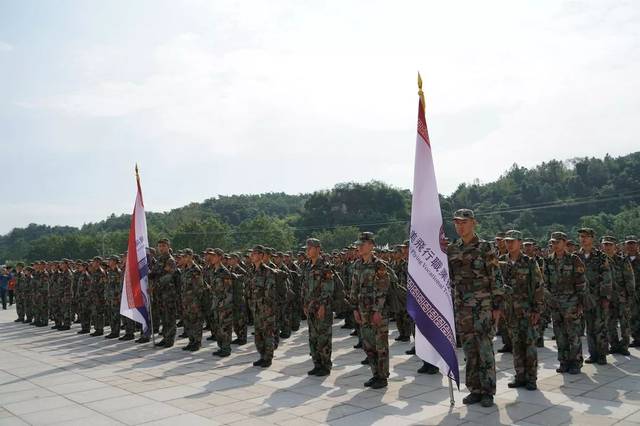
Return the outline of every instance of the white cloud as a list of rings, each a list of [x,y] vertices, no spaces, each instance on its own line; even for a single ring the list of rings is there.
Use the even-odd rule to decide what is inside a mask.
[[[12,45],[6,42],[4,42],[0,40],[0,52],[8,52],[13,50],[14,48]]]
[[[60,49],[74,56],[69,65],[72,82],[50,95],[36,95],[23,102],[23,106],[60,114],[87,127],[67,137],[69,146],[85,144],[96,121],[116,124],[152,146],[154,167],[197,178],[193,165],[211,164],[216,174],[206,189],[194,185],[176,197],[161,200],[167,206],[220,193],[278,190],[296,192],[331,186],[338,181],[378,178],[403,187],[411,186],[417,96],[416,71],[422,71],[427,98],[427,110],[441,192],[450,193],[462,181],[494,179],[514,162],[528,166],[553,158],[624,153],[638,149],[632,137],[639,133],[640,52],[637,30],[640,25],[640,8],[636,2],[615,3],[542,1],[530,6],[519,2],[397,2],[375,1],[359,2],[212,2],[193,0],[179,10],[182,16],[188,15],[190,25],[177,25],[146,44],[116,45],[101,37],[100,44],[69,43]],[[162,189],[172,177],[154,173],[154,182]],[[308,173],[308,164],[321,164],[320,173]],[[216,166],[222,162],[238,167]],[[123,145],[138,141],[120,140]]]

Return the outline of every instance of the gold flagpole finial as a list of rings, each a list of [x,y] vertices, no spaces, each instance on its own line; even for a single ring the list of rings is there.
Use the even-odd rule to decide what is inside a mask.
[[[418,71],[418,85],[419,89],[418,94],[420,98],[420,101],[423,107],[424,109],[425,107],[425,99],[424,94],[422,88],[422,81],[420,73]]]

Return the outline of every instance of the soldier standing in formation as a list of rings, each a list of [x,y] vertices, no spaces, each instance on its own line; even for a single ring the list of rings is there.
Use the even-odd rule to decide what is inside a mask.
[[[212,354],[221,357],[228,357],[231,353],[231,344],[233,325],[233,314],[234,278],[230,271],[222,264],[224,251],[218,248],[206,250],[206,255],[211,269],[209,285],[210,285],[213,293],[212,304],[212,309],[216,311],[216,340],[220,349]]]
[[[580,337],[582,326],[582,319],[586,297],[585,267],[579,256],[569,253],[566,249],[567,235],[562,232],[553,232],[550,240],[552,247],[552,252],[545,261],[544,272],[545,283],[550,294],[550,306],[552,313],[553,329],[558,349],[558,358],[560,365],[555,371],[562,373],[579,374],[583,363],[582,348]]]
[[[393,274],[393,281],[396,277],[385,262],[377,258],[373,253],[375,242],[373,234],[369,232],[362,232],[357,242],[359,258],[355,263],[351,284],[350,303],[355,306],[354,315],[356,321],[360,326],[363,347],[373,374],[372,378],[365,383],[366,387],[377,389],[387,387],[389,374],[389,357],[388,336],[389,312],[387,304],[387,298]]]
[[[105,316],[105,288],[107,279],[106,274],[102,267],[102,257],[94,257],[89,267],[90,282],[89,283],[89,297],[91,308],[91,322],[94,328],[94,332],[89,335],[93,336],[99,336],[103,335]]]
[[[13,322],[25,322],[25,304],[26,300],[25,293],[27,283],[26,280],[24,270],[24,263],[20,262],[16,264],[16,277],[15,275],[16,282],[15,287],[16,307],[17,319]]]
[[[494,323],[500,321],[504,307],[504,287],[498,261],[489,243],[479,239],[475,231],[476,222],[474,212],[468,209],[460,209],[454,213],[454,223],[456,232],[460,238],[448,245],[449,268],[452,286],[455,293],[455,303],[457,330],[461,338],[466,361],[466,374],[465,383],[471,393],[462,400],[466,404],[474,404],[480,402],[483,407],[493,406],[493,397],[496,391],[496,380],[495,359],[492,342],[494,332]]]
[[[263,262],[265,252],[265,248],[261,245],[256,245],[251,252],[250,257],[253,268],[250,274],[249,282],[252,310],[254,314],[255,338],[255,344],[260,357],[253,365],[265,368],[271,366],[276,344],[275,336],[276,328],[277,307],[276,276],[277,272]]]
[[[119,257],[115,256],[111,256],[108,260],[107,279],[105,290],[105,299],[107,307],[106,308],[110,318],[110,333],[104,337],[107,339],[119,338],[120,334],[121,322],[120,309],[122,290],[122,272],[119,266]]]
[[[585,266],[585,273],[587,284],[587,302],[585,306],[585,314],[588,349],[591,356],[584,362],[588,364],[595,363],[604,366],[607,362],[606,357],[609,351],[608,344],[607,327],[606,323],[608,316],[609,303],[612,296],[612,280],[608,257],[603,252],[595,248],[593,243],[595,236],[594,230],[590,228],[583,228],[578,231],[580,239],[581,247],[578,254]]]
[[[178,286],[176,274],[176,262],[170,251],[170,243],[168,239],[164,238],[158,241],[156,250],[157,256],[152,260],[149,277],[154,284],[157,290],[158,304],[160,311],[156,316],[159,320],[162,327],[163,337],[161,341],[156,343],[156,346],[168,348],[174,346],[176,334],[177,306],[182,302],[178,297],[177,285]]]
[[[236,339],[231,342],[232,344],[243,345],[247,343],[248,322],[247,313],[247,307],[245,289],[245,281],[247,277],[247,272],[240,264],[240,258],[238,254],[234,253],[230,255],[229,268],[234,277],[233,292],[233,330],[236,335]]]
[[[526,387],[527,390],[536,390],[537,372],[538,365],[536,344],[540,314],[543,308],[544,288],[544,280],[538,264],[534,258],[528,256],[521,251],[522,233],[516,230],[506,231],[505,240],[508,253],[503,255],[499,259],[505,286],[510,289],[508,296],[506,322],[508,322],[509,334],[512,340],[512,349],[515,374],[515,380],[507,385],[511,388]]]
[[[189,340],[189,344],[183,348],[183,350],[195,352],[201,348],[203,329],[205,298],[208,291],[203,279],[202,268],[193,261],[194,253],[192,249],[187,248],[182,251],[181,264],[181,283],[183,319],[185,331]]]
[[[332,305],[334,290],[334,273],[328,261],[320,254],[321,244],[318,239],[312,238],[306,240],[306,252],[308,260],[305,264],[302,273],[302,295],[304,312],[308,322],[310,352],[315,367],[307,373],[310,375],[321,376],[329,376],[332,366],[331,356],[332,352],[332,328],[333,320]]]
[[[631,310],[636,298],[635,279],[632,266],[628,259],[623,256],[616,253],[616,244],[617,240],[611,236],[603,236],[601,243],[603,250],[608,257],[610,267],[612,276],[612,293],[608,320],[608,336],[610,347],[609,352],[629,356],[629,349],[631,327],[630,322]],[[620,337],[618,334],[618,324],[620,329]]]

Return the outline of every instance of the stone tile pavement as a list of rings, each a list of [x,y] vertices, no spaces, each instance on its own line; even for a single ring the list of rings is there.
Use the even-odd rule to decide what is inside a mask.
[[[265,371],[250,364],[257,358],[252,341],[240,348],[235,347],[231,357],[221,360],[211,356],[216,344],[209,342],[197,353],[186,353],[179,348],[185,344],[182,338],[174,348],[158,350],[151,346],[76,334],[78,324],[71,331],[59,332],[12,322],[16,315],[12,309],[0,312],[0,425],[83,425],[94,426],[120,424],[173,425],[311,425],[326,424],[351,426],[381,424],[400,426],[412,424],[479,425],[557,425],[570,423],[584,425],[640,425],[640,351],[632,349],[632,357],[610,356],[612,363],[606,366],[586,366],[580,376],[555,374],[555,342],[547,338],[545,348],[540,350],[539,391],[509,390],[506,383],[514,376],[510,354],[497,354],[498,388],[495,407],[486,409],[476,405],[467,407],[460,403],[466,392],[455,392],[456,406],[450,407],[446,379],[441,376],[418,375],[415,371],[422,364],[415,358],[404,354],[409,344],[391,341],[391,376],[387,390],[365,389],[361,384],[371,376],[368,368],[359,364],[365,354],[351,348],[355,341],[336,321],[334,328],[334,370],[327,378],[308,377],[305,372],[312,367],[308,353],[306,328],[301,329],[278,348],[272,367]]]

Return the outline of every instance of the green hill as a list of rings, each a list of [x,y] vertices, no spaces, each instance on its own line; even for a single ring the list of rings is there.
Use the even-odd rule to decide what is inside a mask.
[[[381,182],[374,181],[367,183],[341,183],[330,189],[307,194],[291,195],[280,193],[249,195],[220,196],[162,213],[147,212],[150,242],[167,235],[176,247],[191,247],[197,250],[217,246],[226,249],[245,248],[257,243],[264,243],[280,249],[297,249],[309,235],[320,237],[327,249],[339,248],[353,241],[361,229],[377,232],[379,244],[394,243],[406,239],[410,214],[411,194],[409,190],[395,188]],[[455,237],[449,218],[454,210],[461,207],[474,208],[480,223],[479,232],[486,238],[492,238],[496,231],[517,228],[527,235],[545,242],[551,230],[563,230],[573,235],[579,226],[592,226],[600,235],[607,233],[619,236],[640,232],[640,152],[619,157],[582,158],[565,161],[552,160],[530,169],[514,165],[495,182],[484,184],[461,184],[451,196],[440,196],[448,236]],[[111,216],[102,221],[80,227],[54,227],[32,224],[25,228],[16,228],[0,238],[0,259],[20,260],[57,259],[64,257],[87,258],[97,255],[122,252],[126,246],[130,215]]]

